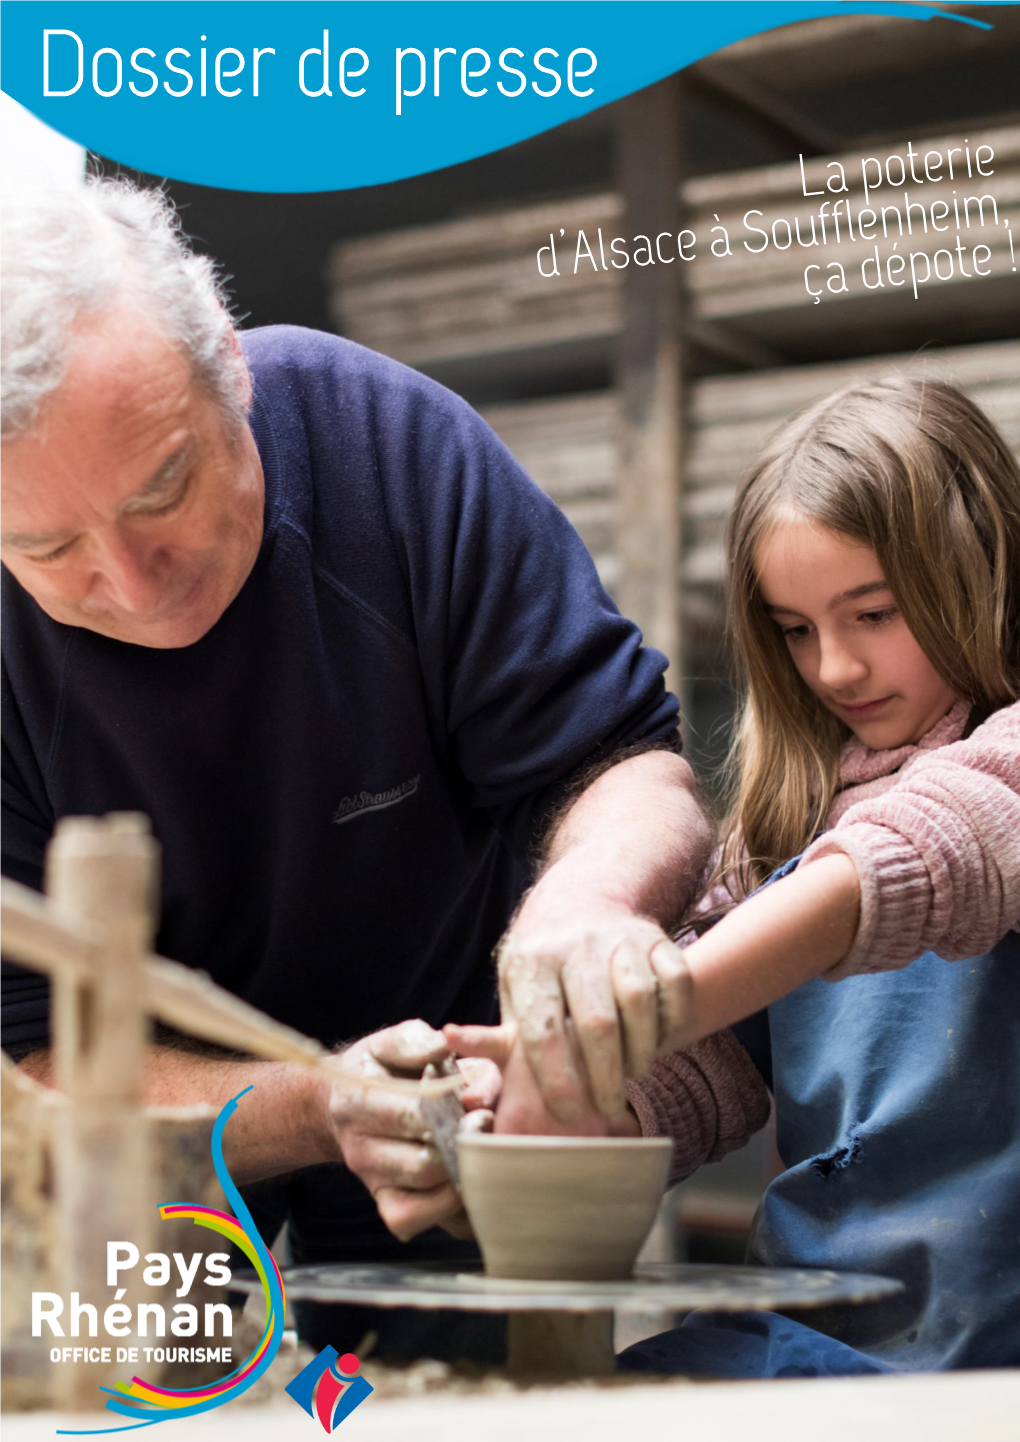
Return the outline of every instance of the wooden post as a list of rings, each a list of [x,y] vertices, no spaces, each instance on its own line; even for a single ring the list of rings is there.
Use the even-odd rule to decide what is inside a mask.
[[[685,263],[677,255],[677,237],[682,225],[680,203],[682,123],[682,77],[673,76],[618,102],[616,109],[616,184],[624,199],[624,234],[633,253],[636,235],[648,237],[655,264],[638,265],[633,259],[623,273],[623,325],[617,342],[616,375],[621,414],[618,549],[621,571],[617,592],[622,611],[637,622],[649,643],[666,653],[671,665],[668,683],[682,695],[685,673],[680,597],[684,385],[683,378],[682,305]],[[656,252],[657,237],[662,236],[662,260]]]
[[[615,1370],[612,1311],[576,1312],[537,1311],[508,1313],[507,1371],[516,1378],[545,1377],[562,1381],[612,1375]]]
[[[131,1242],[143,1257],[154,1229],[149,1140],[141,1102],[146,1031],[143,961],[153,942],[159,850],[145,817],[117,813],[104,819],[68,818],[60,822],[47,852],[46,885],[48,895],[66,909],[103,928],[104,938],[93,977],[86,980],[62,974],[54,978],[53,1032],[57,1082],[68,1103],[56,1113],[54,1138],[56,1275],[69,1345],[90,1346],[90,1314],[82,1313],[79,1339],[71,1338],[69,1322],[73,1294],[96,1309],[97,1334],[92,1346],[137,1346],[134,1324],[124,1338],[106,1336],[103,1313],[116,1299],[134,1309],[144,1295],[140,1266],[124,1274],[123,1295],[107,1284],[107,1242]],[[58,1398],[65,1411],[98,1411],[105,1401],[99,1389],[125,1373],[125,1366],[79,1363],[59,1366]]]

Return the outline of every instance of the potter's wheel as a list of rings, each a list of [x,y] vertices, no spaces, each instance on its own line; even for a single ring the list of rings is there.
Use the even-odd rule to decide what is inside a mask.
[[[508,1280],[485,1275],[480,1263],[363,1264],[342,1263],[283,1268],[282,1276],[288,1297],[299,1301],[509,1313],[509,1371],[521,1373],[538,1371],[569,1375],[599,1375],[613,1370],[612,1329],[614,1312],[686,1312],[700,1308],[722,1311],[810,1309],[840,1304],[857,1304],[887,1297],[903,1289],[899,1282],[876,1276],[822,1270],[652,1263],[639,1266],[631,1279],[608,1282],[540,1281]],[[261,1291],[258,1280],[235,1276],[232,1285],[242,1291]]]
[[[820,1270],[654,1263],[641,1265],[631,1279],[610,1282],[520,1281],[486,1276],[479,1263],[341,1264],[296,1266],[282,1269],[287,1296],[294,1300],[433,1309],[439,1308],[483,1312],[547,1311],[587,1312],[608,1310],[629,1312],[711,1310],[780,1310],[872,1301],[901,1291],[901,1283],[880,1277]],[[261,1290],[260,1284],[250,1282],[244,1290]]]

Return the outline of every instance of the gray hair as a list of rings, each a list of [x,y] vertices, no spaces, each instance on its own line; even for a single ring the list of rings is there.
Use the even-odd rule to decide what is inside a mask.
[[[0,343],[0,433],[6,438],[29,429],[45,399],[61,384],[73,353],[76,321],[114,305],[123,292],[136,295],[161,331],[187,358],[196,378],[219,405],[229,432],[238,433],[246,415],[243,363],[235,352],[225,292],[212,260],[192,253],[172,203],[160,190],[141,188],[126,180],[94,179],[74,190],[29,190],[10,196],[3,206],[2,339]]]

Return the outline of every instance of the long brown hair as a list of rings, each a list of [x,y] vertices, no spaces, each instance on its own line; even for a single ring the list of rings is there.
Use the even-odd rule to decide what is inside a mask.
[[[788,422],[774,435],[738,492],[727,530],[728,616],[745,694],[742,716],[728,766],[729,807],[717,877],[738,900],[822,829],[837,786],[840,749],[851,733],[804,684],[761,597],[754,555],[761,541],[787,515],[803,516],[872,548],[906,622],[931,664],[958,696],[987,711],[1020,695],[1020,469],[1005,442],[989,418],[958,389],[941,382],[899,374],[842,389]]]

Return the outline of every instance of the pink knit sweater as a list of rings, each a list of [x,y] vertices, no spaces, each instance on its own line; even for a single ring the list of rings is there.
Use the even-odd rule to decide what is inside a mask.
[[[830,829],[806,851],[801,866],[840,850],[852,858],[861,882],[861,917],[852,949],[826,980],[905,966],[928,949],[951,961],[985,953],[1012,929],[1020,929],[1020,701],[998,711],[963,740],[970,711],[960,702],[919,743],[887,751],[871,750],[854,738],[843,749],[840,771],[841,786],[828,818]],[[655,1062],[648,1078],[627,1084],[627,1095],[646,1135],[669,1135],[675,1144],[671,1184],[740,1146],[767,1121],[769,1101],[761,1076],[731,1032],[724,1031]]]

